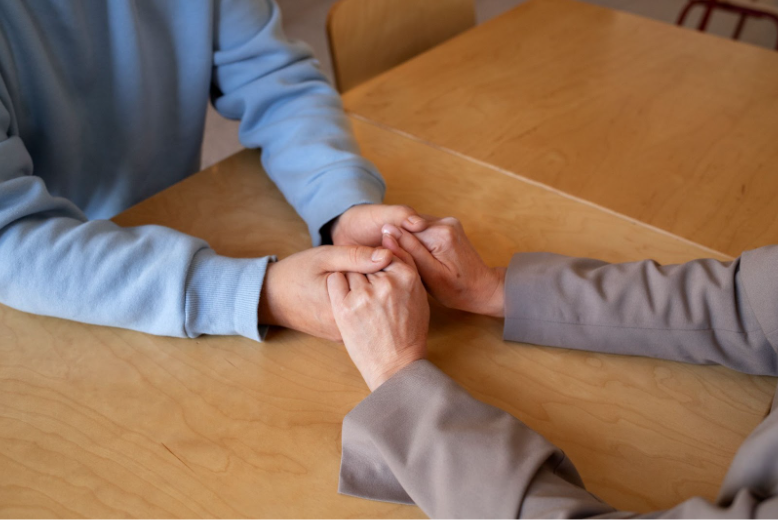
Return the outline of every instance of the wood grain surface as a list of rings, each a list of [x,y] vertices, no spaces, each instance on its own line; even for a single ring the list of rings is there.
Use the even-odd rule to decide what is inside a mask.
[[[778,197],[778,53],[571,0],[532,0],[511,11],[454,38],[345,94],[345,105],[352,113],[407,133],[419,139],[527,177],[571,193],[731,255],[778,241],[778,225],[774,203]]]
[[[337,495],[341,418],[369,392],[340,345],[286,330],[272,331],[265,344],[236,337],[167,338],[31,315],[0,306],[0,517],[421,517],[421,511],[413,507],[373,502]],[[591,491],[620,508],[644,511],[667,507],[696,494],[712,499],[738,445],[766,414],[776,380],[744,375],[716,367],[701,367],[641,358],[601,355],[503,342],[501,321],[433,307],[430,341],[431,360],[480,398],[506,409],[562,447],[578,467]],[[705,249],[567,197],[362,122],[354,122],[365,155],[378,165],[389,183],[387,202],[412,204],[425,213],[458,215],[479,251],[492,264],[506,264],[514,250],[545,250],[622,261],[651,257],[668,263],[710,255]],[[140,204],[114,219],[122,225],[162,224],[204,238],[221,254],[236,256],[287,255],[310,245],[303,223],[264,174],[256,151],[244,151]]]

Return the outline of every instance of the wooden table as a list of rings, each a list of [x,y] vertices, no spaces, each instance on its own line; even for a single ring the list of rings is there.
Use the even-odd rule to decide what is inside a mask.
[[[369,393],[342,346],[287,330],[274,331],[263,345],[238,337],[167,338],[31,315],[0,306],[0,516],[5,517],[420,517],[420,509],[337,495],[341,419]],[[590,489],[619,508],[643,511],[665,508],[696,494],[713,499],[736,448],[767,412],[776,380],[743,375],[718,367],[701,367],[641,358],[601,355],[503,342],[501,321],[433,307],[430,344],[431,360],[480,398],[511,412],[563,448],[578,467]],[[411,204],[424,213],[457,215],[487,262],[505,265],[515,250],[545,250],[623,261],[652,257],[668,263],[710,255],[710,251],[583,202],[360,121],[354,123],[364,154],[379,166],[389,183],[387,202]],[[286,255],[310,246],[305,226],[260,169],[257,152],[244,151],[140,204],[114,219],[122,225],[163,224],[208,240],[219,253],[235,256]]]
[[[571,0],[531,0],[510,12],[479,26],[346,93],[344,102],[349,112],[428,143],[572,194],[731,255],[737,255],[743,250],[778,242],[775,202],[778,198],[778,53]]]

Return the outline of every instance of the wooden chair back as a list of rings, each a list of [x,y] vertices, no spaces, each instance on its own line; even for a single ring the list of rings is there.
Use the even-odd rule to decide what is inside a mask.
[[[475,25],[475,11],[474,0],[340,0],[330,9],[327,21],[327,30],[336,84],[340,91],[344,92],[452,37]]]

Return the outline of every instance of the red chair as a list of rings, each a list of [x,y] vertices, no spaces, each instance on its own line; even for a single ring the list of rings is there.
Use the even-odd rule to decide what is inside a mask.
[[[769,4],[764,0],[689,0],[677,19],[676,25],[683,25],[687,15],[693,7],[700,5],[704,7],[705,11],[697,27],[698,31],[705,31],[707,27],[712,13],[714,9],[737,13],[740,17],[732,36],[735,40],[739,39],[747,18],[751,17],[756,18],[765,18],[774,21],[778,32],[778,8],[773,5]],[[778,34],[777,36],[775,49],[778,50]]]

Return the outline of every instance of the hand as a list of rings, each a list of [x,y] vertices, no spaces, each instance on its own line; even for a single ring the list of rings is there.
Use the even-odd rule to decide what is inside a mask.
[[[403,252],[402,257],[406,262],[396,258],[383,272],[366,275],[351,273],[332,273],[327,280],[329,295],[335,319],[349,354],[372,392],[398,371],[413,362],[426,357],[426,345],[429,323],[429,306],[423,285],[409,255]]]
[[[497,317],[504,317],[504,292],[505,268],[489,268],[483,261],[467,238],[459,221],[451,216],[435,221],[428,219],[427,230],[414,234],[390,224],[385,225],[382,230],[384,234],[382,245],[398,256],[398,251],[405,250],[411,255],[429,292],[442,304],[448,307],[470,312]]]
[[[392,258],[392,254],[388,250],[365,247],[348,247],[322,246],[297,253],[278,262],[269,264],[260,296],[258,318],[260,324],[282,326],[327,339],[340,341],[340,333],[334,320],[327,290],[327,277],[331,272],[344,271],[363,273],[374,273],[388,266]]]
[[[427,225],[426,221],[411,208],[403,205],[390,205],[364,204],[351,207],[334,221],[331,230],[331,235],[334,245],[346,246],[353,245],[380,246],[382,238],[381,227],[387,223],[397,226],[403,226],[411,232],[419,232],[425,229]]]

